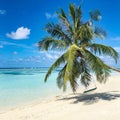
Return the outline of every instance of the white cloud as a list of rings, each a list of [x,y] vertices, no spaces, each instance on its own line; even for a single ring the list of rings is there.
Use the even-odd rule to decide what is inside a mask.
[[[20,40],[21,39],[27,39],[30,34],[30,29],[23,27],[18,28],[15,32],[7,33],[6,36],[12,39]]]
[[[18,61],[23,62],[27,62],[40,63],[41,61],[41,57],[39,56],[28,56],[30,57],[18,58]]]
[[[54,12],[54,14],[47,13],[46,11],[45,15],[47,19],[52,19],[57,17],[57,16]]]
[[[6,13],[6,10],[0,10],[0,14],[3,15]]]
[[[53,56],[50,54],[46,53],[46,57],[49,59],[53,59]]]
[[[52,55],[48,53],[45,54],[45,55],[48,60],[55,60],[61,55],[59,54],[60,55],[56,54],[52,54]]]
[[[24,48],[28,49],[32,49],[32,45],[31,47],[23,44],[17,44],[12,42],[0,41],[1,46],[6,45],[15,46]]]
[[[115,37],[109,39],[112,40],[120,41],[120,36]]]

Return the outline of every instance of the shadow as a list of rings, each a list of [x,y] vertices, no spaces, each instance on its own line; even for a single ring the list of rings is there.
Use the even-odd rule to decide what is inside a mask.
[[[98,102],[99,100],[103,100],[108,101],[114,100],[118,98],[120,98],[120,94],[116,93],[117,92],[116,90],[114,94],[114,91],[111,92],[113,93],[109,92],[100,93],[88,94],[89,93],[85,94],[74,94],[70,97],[65,97],[57,100],[73,100],[72,104],[76,104],[76,103],[80,102],[86,105],[88,105]]]

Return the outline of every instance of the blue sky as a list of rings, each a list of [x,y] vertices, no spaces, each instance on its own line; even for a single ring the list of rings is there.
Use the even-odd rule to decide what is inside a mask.
[[[74,3],[78,6],[80,4],[80,0],[30,0],[0,0],[0,67],[45,67],[50,66],[51,63],[61,55],[61,51],[52,51],[46,52],[42,51],[42,52],[38,51],[37,45],[36,45],[38,41],[42,39],[47,34],[43,29],[46,23],[49,22],[57,22],[57,18],[54,12],[58,11],[61,7],[67,12],[69,3]],[[83,7],[82,5],[83,15],[83,19],[85,20],[89,19],[88,12],[95,9],[99,9],[101,11],[102,15],[102,19],[101,21],[97,23],[97,25],[102,27],[103,28],[107,31],[107,36],[105,40],[100,40],[96,41],[113,47],[120,53],[120,17],[119,13],[120,9],[119,4],[120,6],[120,1],[118,0],[112,0],[108,1],[104,0],[84,0]],[[108,64],[113,65],[113,60],[110,58],[101,56],[101,58],[105,60]],[[120,61],[118,61],[118,66],[120,66]]]

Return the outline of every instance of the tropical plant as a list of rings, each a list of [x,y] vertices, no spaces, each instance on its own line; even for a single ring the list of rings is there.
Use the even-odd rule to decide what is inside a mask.
[[[106,36],[106,32],[104,30],[94,26],[93,23],[95,21],[99,21],[101,18],[101,13],[97,10],[90,12],[90,17],[88,21],[84,22],[82,20],[82,15],[81,6],[75,6],[74,4],[70,4],[69,6],[69,10],[70,16],[67,16],[67,15],[62,8],[59,13],[58,11],[57,13],[59,20],[59,22],[55,24],[56,23],[47,23],[45,27],[45,29],[50,35],[51,36],[44,37],[38,44],[40,50],[45,50],[47,51],[52,49],[53,50],[57,50],[57,49],[65,51],[64,54],[59,57],[52,65],[49,69],[45,77],[45,82],[46,82],[52,71],[61,65],[64,67],[59,71],[57,79],[57,84],[59,88],[63,88],[64,92],[65,91],[67,86],[67,82],[69,82],[74,93],[79,84],[79,82],[83,84],[85,87],[89,86],[90,82],[92,79],[93,72],[96,77],[96,80],[101,83],[107,82],[106,81],[112,69],[115,70],[120,71],[116,69],[109,66],[102,61],[99,57],[99,55],[105,55],[112,57],[117,63],[118,55],[118,54],[112,47],[100,44],[95,43],[95,38],[103,38]]]

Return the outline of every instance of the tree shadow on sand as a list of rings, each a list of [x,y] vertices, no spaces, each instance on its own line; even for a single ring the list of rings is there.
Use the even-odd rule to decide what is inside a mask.
[[[110,92],[99,93],[87,94],[89,93],[85,94],[80,95],[82,94],[77,94],[70,96],[72,97],[67,97],[59,99],[57,100],[73,100],[72,104],[73,103],[75,104],[81,102],[85,104],[85,105],[89,105],[97,102],[100,100],[102,100],[109,101],[114,100],[118,98],[120,98],[120,94],[116,93],[119,91],[114,91]]]

